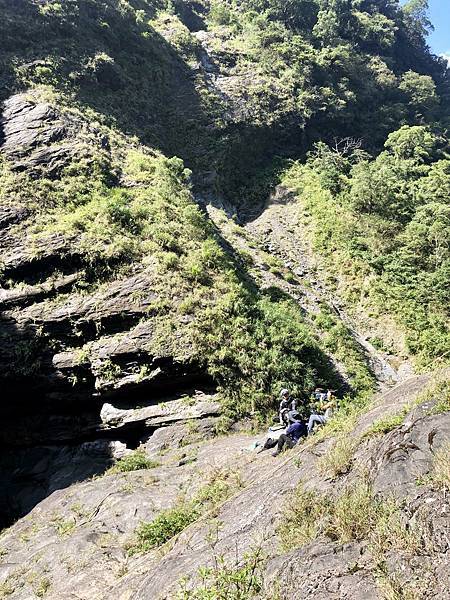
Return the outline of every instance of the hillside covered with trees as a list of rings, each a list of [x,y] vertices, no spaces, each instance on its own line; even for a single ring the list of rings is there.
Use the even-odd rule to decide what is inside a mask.
[[[6,450],[0,461],[0,527],[7,527],[44,501],[53,512],[53,494],[98,475],[87,487],[97,495],[107,475],[122,494],[122,472],[148,470],[161,461],[170,494],[154,497],[163,510],[177,508],[175,534],[211,512],[240,489],[238,478],[226,472],[184,498],[181,509],[170,469],[180,466],[183,494],[190,485],[203,438],[223,444],[224,460],[237,461],[251,480],[251,468],[235,450],[276,418],[280,390],[287,387],[298,399],[301,412],[309,415],[311,394],[316,387],[335,390],[339,398],[338,417],[313,440],[304,463],[320,470],[327,483],[310,484],[328,495],[336,478],[345,504],[347,479],[358,479],[362,446],[373,461],[363,467],[370,475],[356,501],[377,507],[378,481],[374,466],[378,450],[391,451],[391,433],[411,414],[426,423],[413,440],[420,446],[427,426],[448,410],[448,364],[450,353],[450,71],[446,60],[433,54],[426,41],[431,29],[427,0],[147,0],[0,0],[0,376],[5,399],[0,441]],[[47,576],[8,586],[8,573],[0,593],[14,598],[61,597],[67,590],[42,583]],[[323,496],[316,534],[304,534],[308,544],[324,532],[333,543],[346,544],[346,535],[329,530],[331,496]],[[448,487],[447,475],[437,475],[429,446],[420,477],[441,495]],[[378,507],[372,515],[380,529],[395,513],[396,527],[414,512],[409,495],[407,508]],[[368,571],[400,591],[384,553]],[[149,551],[135,514],[129,518],[141,543],[121,550],[128,556]],[[218,579],[215,594],[179,597],[219,599],[231,580]],[[108,584],[115,598],[128,575],[114,573]],[[52,526],[63,541],[70,530],[67,514]],[[428,541],[400,551],[426,554]],[[374,540],[370,523],[356,540]],[[145,510],[145,485],[135,481]],[[376,392],[383,392],[382,409],[373,405]],[[90,521],[74,509],[74,523]],[[221,436],[230,432],[230,453]],[[267,464],[255,476],[269,477]],[[414,598],[385,593],[390,600]],[[299,503],[312,499],[298,491]],[[290,491],[287,475],[281,493]]]

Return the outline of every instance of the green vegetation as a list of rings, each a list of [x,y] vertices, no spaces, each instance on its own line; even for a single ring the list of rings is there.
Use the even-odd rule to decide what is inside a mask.
[[[205,513],[213,514],[221,504],[243,485],[239,473],[226,470],[219,469],[211,473],[208,483],[204,485],[190,501],[182,500],[175,507],[160,512],[152,522],[142,522],[136,530],[136,541],[130,545],[128,550],[130,554],[145,552],[157,547],[161,546],[176,536]]]
[[[84,166],[77,166],[77,157],[65,168],[71,173],[51,181],[51,189],[47,189],[45,179],[27,179],[31,201],[45,194],[46,202],[32,208],[37,210],[31,243],[41,247],[50,236],[58,234],[70,241],[70,251],[81,258],[86,274],[85,284],[90,291],[105,280],[124,276],[139,264],[151,272],[153,280],[152,290],[159,295],[157,311],[151,307],[148,314],[155,326],[154,347],[149,352],[167,351],[181,357],[185,351],[194,352],[194,359],[204,366],[221,386],[231,413],[245,414],[251,411],[267,415],[280,388],[287,385],[298,391],[310,391],[318,380],[335,384],[338,376],[330,369],[327,358],[305,323],[298,307],[275,290],[269,290],[263,294],[248,283],[241,265],[235,263],[219,245],[215,231],[194,201],[190,190],[189,173],[178,158],[168,159],[155,152],[122,148],[123,140],[112,136],[110,141],[123,162],[111,157],[108,169],[120,174],[125,187],[118,187],[95,171],[85,181]],[[121,373],[121,367],[106,359],[97,369],[99,378],[110,386]],[[24,181],[23,174],[8,173],[3,189],[8,198],[18,193]],[[146,376],[142,368],[137,377]],[[71,176],[70,193],[66,189]],[[88,355],[88,349],[83,348],[83,355]]]
[[[325,425],[314,431],[314,435],[311,438],[311,442],[315,443],[323,439],[330,437],[338,437],[338,439],[343,439],[354,429],[359,417],[366,412],[371,405],[372,396],[364,393],[360,395],[353,396],[347,395],[340,401],[338,410],[333,415],[333,416]]]
[[[195,497],[194,502],[198,505],[212,509],[218,506],[240,488],[243,487],[243,484],[240,473],[237,471],[224,470],[218,469],[210,475],[210,479],[208,483],[199,490]]]
[[[333,446],[318,460],[318,467],[321,472],[330,476],[333,477],[346,473],[350,468],[358,442],[347,435],[337,439],[333,444]]]
[[[320,524],[328,508],[328,501],[313,491],[304,489],[303,486],[298,486],[294,496],[291,496],[289,509],[284,511],[283,520],[279,530],[279,534],[283,551],[288,551],[295,547],[301,547],[316,538],[319,534]]]
[[[322,341],[325,348],[334,354],[334,356],[343,363],[354,390],[360,397],[360,403],[371,396],[375,388],[375,379],[363,355],[362,351],[346,326],[333,314],[328,306],[323,305],[320,312],[315,317],[314,323],[324,334]]]
[[[71,535],[75,529],[77,524],[75,518],[67,519],[62,518],[64,517],[58,516],[52,520],[52,524],[57,531],[58,535],[62,537]]]
[[[450,411],[450,381],[447,375],[438,377],[438,381],[434,383],[428,391],[425,400],[432,399],[436,401],[435,405],[429,410],[430,414],[438,414]]]
[[[447,443],[437,450],[434,456],[433,461],[432,469],[430,473],[430,477],[433,482],[445,489],[450,490],[450,444]]]
[[[138,552],[146,552],[167,542],[196,520],[199,515],[196,509],[192,506],[180,506],[175,508],[162,511],[152,522],[146,523],[142,523],[136,530],[137,540],[137,544],[130,549],[131,553]]]
[[[46,576],[41,577],[36,583],[34,587],[36,595],[40,598],[44,597],[51,587],[51,580]]]
[[[209,309],[202,315],[197,332],[196,342],[204,355],[208,357],[209,371],[221,385],[226,394],[227,406],[234,411],[243,414],[250,411],[267,415],[267,411],[274,407],[275,399],[281,387],[289,387],[297,394],[311,391],[318,381],[338,382],[336,374],[331,370],[320,347],[302,318],[298,307],[292,300],[279,297],[276,291],[258,297],[240,287],[234,287],[231,292],[225,294]],[[236,380],[237,372],[243,375]]]
[[[397,500],[375,496],[367,483],[363,481],[343,489],[336,498],[298,487],[294,495],[286,502],[286,513],[279,531],[281,543],[284,550],[302,546],[322,535],[343,544],[353,540],[368,539],[374,558],[381,562],[383,556],[392,549],[401,550],[410,553],[418,553],[426,546],[426,540],[418,522],[406,528],[401,505]]]
[[[223,556],[215,557],[213,566],[199,569],[198,575],[201,582],[199,586],[193,589],[189,588],[187,580],[181,581],[181,588],[177,594],[177,600],[251,600],[258,597],[262,589],[263,578],[261,572],[264,560],[261,551],[256,551],[245,555],[239,563],[230,565]]]
[[[298,192],[300,210],[307,215],[306,228],[330,278],[329,283],[335,287],[350,307],[362,309],[376,318],[388,313],[393,316],[404,333],[406,349],[424,365],[448,354],[450,348],[448,303],[450,247],[448,242],[450,236],[447,200],[450,192],[450,174],[444,133],[422,126],[405,126],[388,136],[384,151],[373,159],[356,147],[342,150],[318,144],[305,164],[295,163],[285,176],[284,183]]]
[[[155,468],[161,464],[156,461],[152,460],[147,457],[145,451],[138,449],[132,453],[119,459],[105,474],[113,474],[121,472],[125,472]]]
[[[377,421],[369,428],[365,434],[366,437],[376,436],[385,434],[402,425],[406,415],[409,411],[409,407],[405,407],[405,409],[398,413],[386,416],[382,418]]]
[[[424,37],[431,26],[420,11],[400,7],[396,1],[382,2],[352,0],[324,4],[321,0],[300,0],[287,6],[278,0],[251,0],[238,4],[227,0],[201,1],[186,11],[183,3],[160,0],[94,0],[38,3],[18,0],[13,7],[5,3],[0,31],[1,69],[4,83],[3,98],[14,91],[38,87],[64,102],[96,115],[96,119],[138,136],[144,144],[183,158],[195,171],[217,169],[220,190],[237,197],[260,200],[273,180],[273,166],[266,158],[291,151],[301,154],[313,141],[351,136],[366,138],[368,146],[379,148],[389,133],[404,124],[426,123],[449,118],[445,103],[439,100],[448,91],[444,61],[430,55]],[[232,91],[228,103],[195,67],[201,57],[201,45],[191,31],[205,28],[210,32],[209,45],[224,58],[218,69],[244,83]],[[226,112],[237,108],[239,116],[230,128]]]
[[[448,226],[449,162],[447,140],[449,82],[445,62],[431,55],[424,39],[429,26],[423,0],[400,7],[397,2],[300,0],[286,4],[276,0],[198,2],[186,12],[182,3],[160,0],[69,0],[65,2],[22,0],[4,5],[0,29],[1,100],[22,91],[31,105],[44,102],[67,127],[71,148],[62,163],[51,168],[43,161],[22,169],[5,157],[0,163],[0,200],[7,205],[25,205],[33,214],[25,249],[38,270],[49,239],[65,239],[62,257],[79,262],[86,275],[76,283],[78,293],[91,293],[102,283],[145,269],[157,298],[147,308],[156,332],[147,353],[152,356],[164,351],[178,359],[187,357],[210,373],[222,391],[229,416],[248,414],[270,418],[280,386],[306,396],[316,384],[335,386],[340,383],[326,356],[330,352],[343,362],[360,405],[367,401],[375,382],[347,328],[324,308],[315,323],[323,334],[318,341],[295,303],[275,289],[259,291],[247,273],[251,266],[248,254],[235,262],[223,248],[217,232],[197,204],[191,188],[229,197],[236,206],[259,204],[279,180],[298,192],[303,232],[309,235],[333,286],[351,307],[361,309],[376,319],[387,311],[405,334],[407,350],[425,364],[445,355],[449,347],[447,298],[449,265]],[[15,345],[24,378],[37,376],[43,367],[41,346]],[[204,48],[192,32],[207,28],[211,67],[233,85],[224,94],[197,65],[205,63]],[[109,386],[121,375],[121,366],[105,361],[98,375]],[[276,258],[266,257],[269,270],[293,283],[296,279]],[[146,376],[145,367],[135,374],[139,382]],[[297,160],[286,172],[286,158]],[[53,144],[64,150],[64,137]],[[81,382],[72,374],[74,388]]]

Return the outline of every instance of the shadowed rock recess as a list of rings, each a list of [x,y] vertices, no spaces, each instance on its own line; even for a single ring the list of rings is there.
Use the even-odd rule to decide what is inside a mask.
[[[427,45],[427,2],[388,0],[241,0],[0,0],[0,376],[2,407],[0,437],[0,599],[226,600],[420,600],[449,597],[450,583],[450,338],[449,327],[450,255],[449,68]],[[331,421],[278,457],[257,451],[269,424],[276,421],[280,389],[291,390],[305,419],[314,409],[310,395],[317,386],[334,390],[340,401]]]

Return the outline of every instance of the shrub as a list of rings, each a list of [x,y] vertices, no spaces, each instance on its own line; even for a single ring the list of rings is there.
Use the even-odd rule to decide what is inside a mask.
[[[260,550],[244,555],[241,561],[236,560],[235,564],[231,564],[222,556],[215,558],[213,567],[203,567],[199,570],[198,575],[201,581],[200,585],[194,589],[188,589],[188,580],[183,580],[176,600],[251,600],[259,597],[262,587],[263,579],[261,569],[264,560]]]
[[[413,523],[408,523],[408,520],[401,510],[401,505],[397,499],[389,498],[382,501],[379,507],[376,525],[370,533],[369,537],[372,551],[375,557],[381,557],[392,550],[402,551],[411,554],[416,554],[426,547],[426,538],[424,530],[422,529],[418,515]]]
[[[324,332],[323,341],[325,347],[329,349],[338,360],[342,361],[351,380],[352,386],[356,394],[363,395],[371,395],[375,388],[375,378],[369,367],[363,352],[348,329],[331,311],[327,306],[322,306],[320,311],[315,318],[315,324],[320,330]]]
[[[70,535],[75,530],[76,526],[76,522],[75,518],[66,520],[61,517],[57,517],[51,521],[56,530],[58,534],[62,537]]]
[[[362,393],[354,397],[347,395],[340,401],[338,410],[334,413],[332,418],[323,426],[315,431],[311,441],[315,442],[331,436],[341,435],[350,433],[354,428],[358,419],[367,409],[370,404],[372,395],[367,393]]]
[[[450,345],[448,325],[448,308],[444,291],[448,288],[448,278],[449,232],[448,207],[439,200],[447,195],[450,181],[447,162],[439,148],[439,137],[424,126],[405,126],[388,136],[384,150],[372,161],[356,152],[350,155],[336,152],[320,143],[305,164],[295,163],[285,175],[283,183],[296,191],[303,211],[302,233],[308,235],[320,260],[320,264],[341,297],[350,308],[369,313],[376,321],[380,315],[390,314],[404,332],[395,341],[390,330],[385,332],[395,344],[395,351],[404,352],[405,348],[426,367],[436,359],[447,357]],[[386,330],[385,320],[381,317],[378,324]]]
[[[137,539],[137,543],[130,548],[130,553],[142,552],[146,552],[154,548],[161,546],[177,535],[197,519],[199,515],[197,509],[191,505],[181,505],[174,508],[162,511],[153,521],[148,523],[142,522],[136,531]]]
[[[156,461],[152,460],[147,457],[144,450],[138,449],[132,453],[119,459],[107,472],[107,474],[112,474],[154,468],[161,464]]]

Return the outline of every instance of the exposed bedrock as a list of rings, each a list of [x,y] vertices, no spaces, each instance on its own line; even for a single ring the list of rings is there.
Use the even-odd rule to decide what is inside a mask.
[[[121,270],[111,262],[105,265],[90,262],[78,248],[76,234],[51,232],[38,236],[34,228],[39,209],[34,198],[25,194],[23,198],[9,198],[0,209],[0,244],[2,249],[0,283],[0,370],[3,404],[2,422],[0,428],[0,476],[2,493],[0,499],[3,526],[23,515],[52,492],[105,471],[115,458],[148,441],[158,429],[172,424],[214,418],[220,413],[211,380],[195,357],[188,331],[193,317],[177,313],[177,304],[181,299],[176,289],[170,290],[172,302],[168,302],[154,263],[131,263]],[[0,148],[12,172],[25,172],[33,178],[56,179],[74,156],[89,162],[93,148],[109,161],[109,144],[96,127],[81,118],[26,94],[16,94],[4,103],[0,124]]]
[[[124,404],[119,402],[118,406],[107,403],[97,410],[73,415],[38,414],[12,418],[4,422],[0,433],[3,450],[0,459],[0,502],[1,526],[9,525],[13,520],[26,514],[38,503],[54,491],[102,473],[116,460],[144,443],[151,453],[180,445],[186,435],[185,424],[191,421],[197,421],[195,428],[204,438],[213,429],[216,418],[220,413],[220,407],[215,396],[193,389],[190,394],[179,397],[159,397],[147,400],[148,405],[137,408],[123,408]]]

